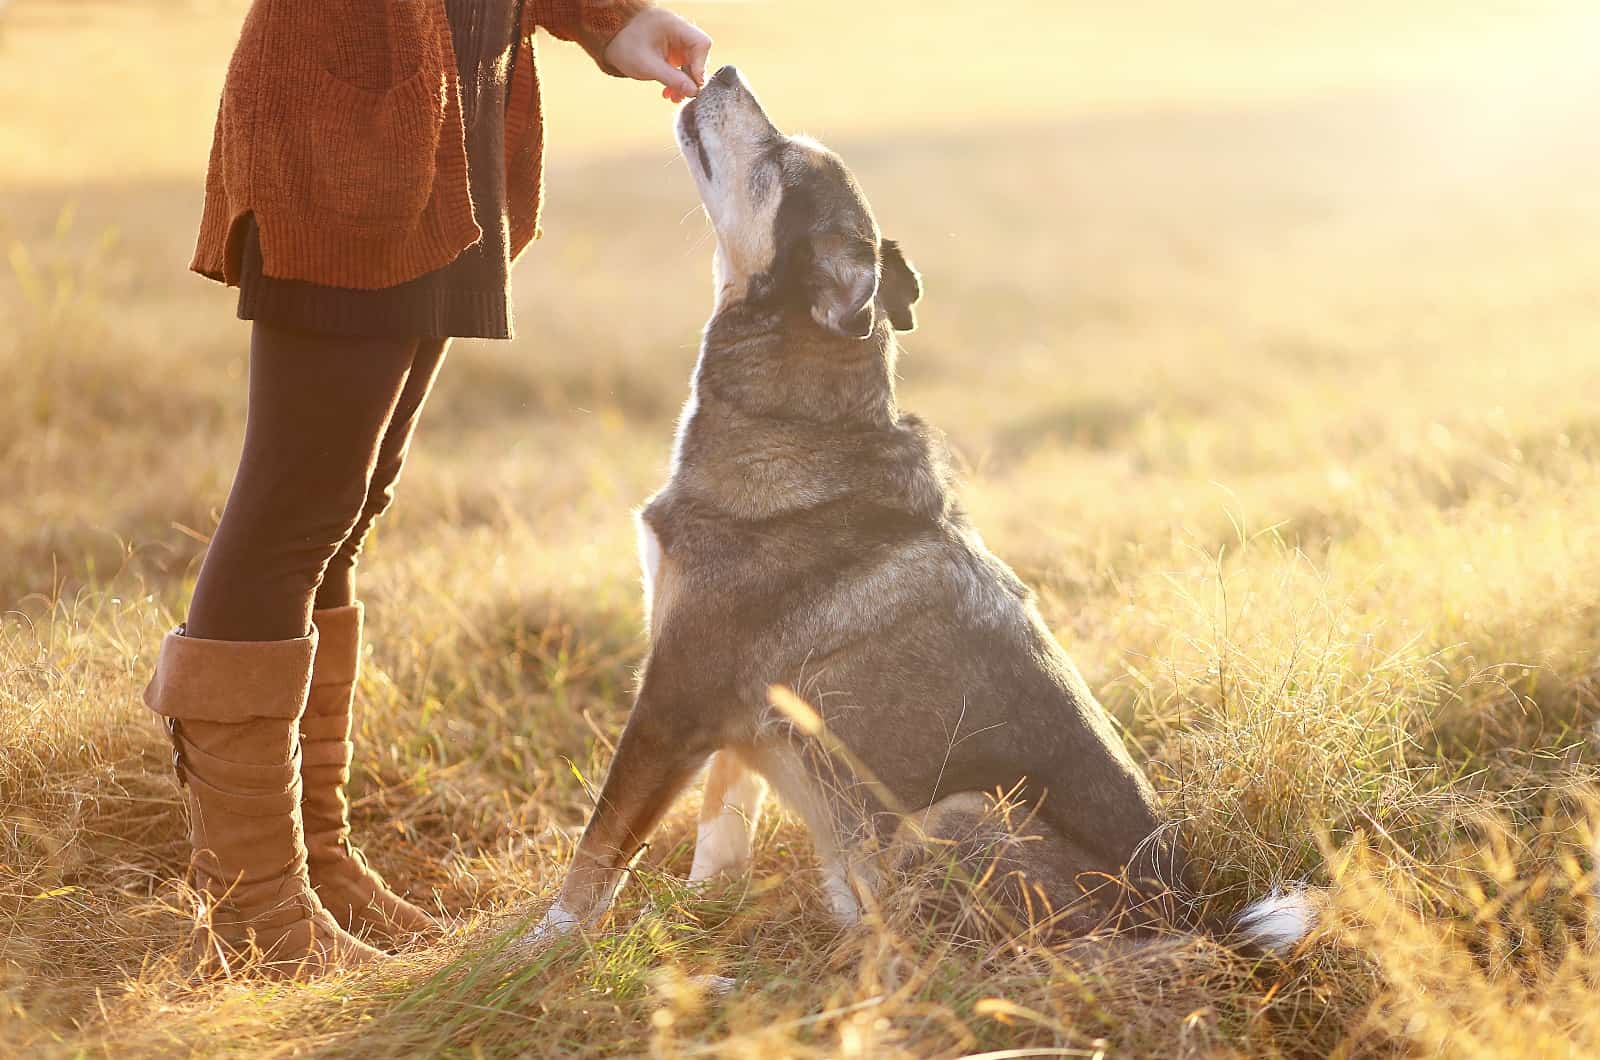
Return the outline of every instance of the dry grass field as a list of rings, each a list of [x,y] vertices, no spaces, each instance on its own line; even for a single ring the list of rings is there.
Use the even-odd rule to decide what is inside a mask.
[[[377,970],[297,986],[189,981],[176,960],[188,921],[175,886],[187,850],[163,737],[138,700],[163,632],[179,621],[242,438],[246,335],[227,293],[185,273],[215,95],[242,3],[18,0],[0,11],[0,1055],[1320,1056],[1577,1057],[1600,1055],[1600,922],[1595,857],[1600,785],[1600,87],[1589,72],[1600,26],[1590,4],[1010,3],[686,3],[784,122],[839,148],[927,280],[921,330],[906,337],[901,399],[949,432],[977,525],[1025,578],[1184,829],[1218,910],[1286,881],[1308,880],[1327,900],[1321,930],[1286,962],[1253,963],[1205,943],[1091,954],[957,944],[895,893],[850,933],[830,927],[803,829],[782,815],[762,827],[753,877],[699,894],[685,889],[694,798],[673,814],[603,929],[525,962],[502,951],[549,897],[623,721],[643,640],[629,510],[660,481],[709,299],[709,234],[667,135],[670,109],[647,89],[604,79],[570,48],[544,41],[553,140],[547,233],[518,266],[519,339],[453,350],[399,494],[362,567],[372,648],[359,696],[358,835],[386,876],[454,919],[446,941]],[[727,997],[700,991],[706,973],[736,980]]]

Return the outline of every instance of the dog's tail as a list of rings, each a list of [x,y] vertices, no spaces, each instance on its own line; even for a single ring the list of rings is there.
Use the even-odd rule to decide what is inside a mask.
[[[1324,893],[1301,882],[1273,888],[1229,917],[1220,915],[1203,893],[1193,888],[1188,857],[1174,823],[1169,822],[1150,834],[1139,846],[1128,869],[1129,878],[1144,885],[1133,887],[1129,893],[1159,896],[1149,906],[1162,912],[1157,921],[1208,937],[1226,947],[1250,955],[1286,956],[1316,928]]]
[[[1317,926],[1318,912],[1313,894],[1304,884],[1286,888],[1276,887],[1265,896],[1251,903],[1234,916],[1218,935],[1227,944],[1256,949],[1275,956],[1286,955]]]

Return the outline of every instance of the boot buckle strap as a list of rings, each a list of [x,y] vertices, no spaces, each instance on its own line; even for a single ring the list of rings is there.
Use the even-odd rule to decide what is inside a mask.
[[[187,769],[181,746],[181,730],[179,718],[168,716],[165,720],[165,727],[173,749],[172,754],[172,766],[180,786],[187,786],[188,782]]]
[[[379,885],[383,885],[383,880],[371,866],[360,848],[351,843],[349,830],[345,829],[339,837],[339,842],[345,853],[364,873],[376,880]]]

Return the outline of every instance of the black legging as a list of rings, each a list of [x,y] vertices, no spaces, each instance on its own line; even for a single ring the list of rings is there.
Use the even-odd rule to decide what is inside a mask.
[[[307,635],[312,609],[350,605],[355,599],[355,569],[367,530],[389,505],[419,416],[450,341],[344,337],[286,329],[257,321],[252,331],[248,416],[240,463],[221,519],[202,564],[185,626],[188,636],[219,640],[281,640]]]

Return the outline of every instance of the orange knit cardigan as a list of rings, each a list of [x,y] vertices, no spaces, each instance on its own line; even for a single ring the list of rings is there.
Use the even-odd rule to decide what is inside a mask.
[[[482,236],[472,214],[458,78],[443,0],[253,0],[225,80],[210,159],[203,214],[192,270],[230,285],[238,282],[242,220],[253,213],[258,227],[266,275],[356,289],[376,289],[406,282],[445,265]],[[537,234],[542,184],[543,129],[532,35],[536,25],[582,45],[606,69],[602,55],[613,35],[650,0],[525,0],[507,118],[506,157],[511,253],[517,256]]]

